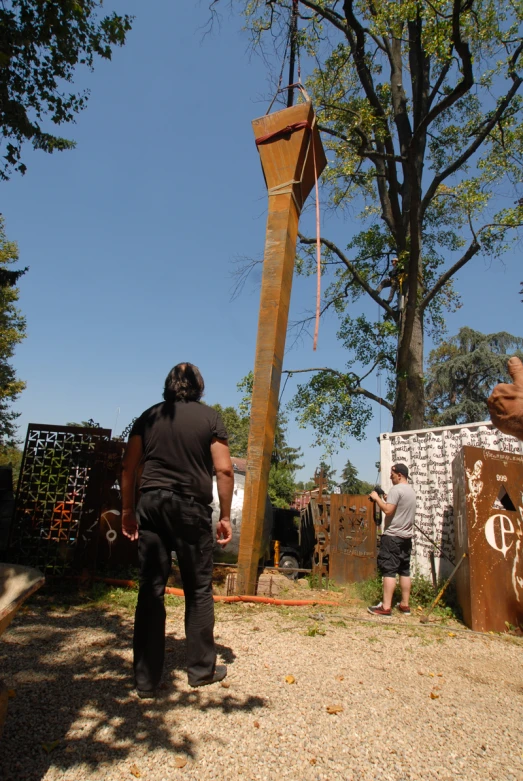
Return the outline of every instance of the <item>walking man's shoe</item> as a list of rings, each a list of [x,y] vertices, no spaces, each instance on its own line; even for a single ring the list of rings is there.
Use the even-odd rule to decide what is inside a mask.
[[[141,699],[148,700],[152,700],[156,698],[156,690],[146,690],[136,689],[137,696]]]
[[[216,665],[214,673],[211,677],[194,682],[189,681],[189,685],[194,688],[208,685],[222,681],[227,675],[227,665]]]
[[[409,606],[401,605],[403,604],[399,603],[396,606],[399,611],[404,615],[408,615],[409,616],[411,615],[411,611]]]
[[[370,614],[382,616],[386,616],[391,617],[391,612],[392,614],[391,608],[387,609],[383,607],[382,603],[377,604],[379,605],[373,606],[369,606],[367,609]]]

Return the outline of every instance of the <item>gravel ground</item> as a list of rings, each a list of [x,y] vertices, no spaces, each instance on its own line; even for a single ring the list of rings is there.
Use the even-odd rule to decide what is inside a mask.
[[[522,639],[476,634],[455,628],[422,626],[416,616],[381,619],[368,616],[363,607],[279,607],[217,604],[216,636],[221,659],[230,666],[226,683],[198,690],[189,689],[184,671],[183,606],[168,608],[166,686],[162,698],[151,703],[137,699],[130,680],[132,615],[126,608],[72,607],[65,613],[35,599],[19,615],[0,642],[0,673],[13,692],[0,749],[0,778],[4,781],[97,781],[170,781],[174,779],[274,779],[371,781],[482,779],[523,780],[523,705]]]

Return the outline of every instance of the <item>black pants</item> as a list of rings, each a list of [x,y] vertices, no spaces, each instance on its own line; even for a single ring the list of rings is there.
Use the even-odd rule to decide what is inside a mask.
[[[164,594],[171,567],[171,551],[176,551],[185,594],[185,627],[187,646],[187,666],[189,682],[196,683],[214,674],[216,655],[213,632],[214,626],[214,606],[212,594],[213,546],[211,515],[211,507],[197,503],[166,490],[157,489],[144,493],[140,499],[137,510],[139,525],[138,551],[140,571],[140,586],[135,618],[133,647],[135,683],[138,689],[150,691],[156,688],[160,681],[164,663],[165,643],[165,619]]]

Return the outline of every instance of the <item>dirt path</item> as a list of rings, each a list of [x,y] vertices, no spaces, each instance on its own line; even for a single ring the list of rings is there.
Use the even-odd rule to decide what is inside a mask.
[[[378,781],[480,779],[516,781],[523,778],[523,641],[516,638],[478,635],[448,627],[421,626],[417,618],[378,619],[367,616],[363,608],[285,608],[244,605],[218,605],[216,632],[220,655],[230,668],[226,684],[194,691],[188,687],[184,670],[183,605],[168,609],[167,688],[162,699],[150,703],[137,699],[130,682],[132,614],[123,608],[71,607],[66,613],[35,601],[20,615],[0,643],[0,668],[7,685],[14,690],[4,735],[0,743],[0,778],[4,781],[158,781],[176,779],[282,779]]]

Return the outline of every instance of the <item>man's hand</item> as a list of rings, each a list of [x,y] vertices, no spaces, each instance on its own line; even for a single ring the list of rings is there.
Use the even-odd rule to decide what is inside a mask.
[[[138,525],[134,511],[124,510],[122,514],[122,531],[123,535],[127,537],[133,541],[138,539]]]
[[[504,433],[511,435],[523,440],[523,364],[519,358],[513,357],[508,360],[508,370],[513,380],[513,384],[505,383],[498,384],[487,401],[492,421],[495,427]]]
[[[231,524],[229,518],[222,518],[217,522],[216,533],[216,540],[219,545],[224,546],[230,542],[232,538],[232,529]]]
[[[370,494],[369,497],[372,501],[377,502],[379,499],[380,498],[377,492],[373,490]]]

